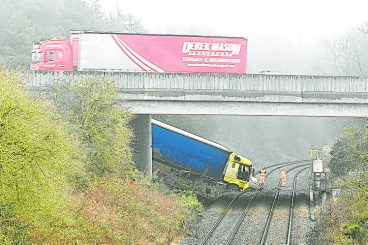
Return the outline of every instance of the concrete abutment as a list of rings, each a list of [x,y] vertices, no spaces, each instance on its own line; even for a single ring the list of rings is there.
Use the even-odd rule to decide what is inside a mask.
[[[133,155],[133,159],[138,169],[142,172],[147,176],[152,177],[152,147],[151,149],[152,141],[151,118],[151,114],[143,114],[139,115],[136,115],[134,120],[132,122],[133,130],[135,138],[133,142],[133,148],[134,150]]]

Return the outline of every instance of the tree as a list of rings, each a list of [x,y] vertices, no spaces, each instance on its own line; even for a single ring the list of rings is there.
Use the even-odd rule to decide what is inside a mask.
[[[118,176],[126,176],[134,173],[134,168],[132,162],[132,154],[129,146],[131,141],[132,135],[131,130],[127,127],[131,117],[129,112],[120,107],[118,103],[118,90],[116,84],[102,77],[91,77],[81,81],[58,84],[54,86],[53,99],[57,105],[58,111],[74,125],[82,142],[84,142],[84,151],[87,152],[89,161],[88,170],[95,176],[111,175]]]
[[[0,26],[0,55],[1,59],[0,62],[6,65],[12,66],[29,65],[31,61],[31,50],[32,44],[34,39],[38,37],[35,29],[32,25],[30,20],[25,16],[21,15],[20,12],[14,12],[10,13]]]
[[[134,15],[130,14],[124,14],[119,10],[118,9],[116,15],[115,15],[111,12],[107,21],[108,27],[110,31],[115,32],[138,33],[143,33],[144,31],[144,27],[140,20],[135,17]]]
[[[343,177],[355,172],[359,173],[363,173],[367,167],[368,163],[368,130],[364,127],[359,128],[345,128],[344,131],[343,137],[337,140],[333,146],[331,152],[331,160],[329,164],[331,171],[334,175],[334,177]]]
[[[359,28],[354,29],[349,32],[342,38],[334,41],[329,49],[330,54],[332,62],[338,75],[353,75],[368,76],[368,24],[366,24]]]
[[[0,15],[3,21],[0,22],[0,62],[12,66],[29,66],[31,59],[31,54],[32,44],[42,39],[47,39],[57,37],[69,36],[70,30],[85,30],[113,32],[130,32],[134,33],[143,31],[143,26],[137,18],[129,14],[122,14],[119,10],[117,15],[111,14],[108,16],[105,15],[98,0],[85,1],[79,0],[18,0],[16,1],[4,0],[0,7]]]
[[[79,151],[77,142],[67,131],[67,124],[54,114],[51,105],[35,99],[25,93],[17,76],[0,70],[0,197],[0,244],[7,244],[20,243],[19,237],[24,241],[29,234],[39,232],[46,236],[56,230],[55,228],[65,226],[71,220],[70,215],[72,201],[69,196],[72,189],[74,189],[73,180],[84,170],[82,158],[83,154]]]

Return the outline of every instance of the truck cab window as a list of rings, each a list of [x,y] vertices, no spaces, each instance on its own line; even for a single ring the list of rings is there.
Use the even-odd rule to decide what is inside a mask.
[[[42,62],[43,58],[42,60],[43,53],[41,52],[33,52],[32,55],[32,62]]]
[[[32,62],[36,62],[36,53],[32,53]]]
[[[48,61],[55,61],[55,54],[53,52],[49,52],[47,53]]]
[[[242,165],[239,167],[238,174],[238,178],[242,180],[247,181],[249,180],[249,167]]]

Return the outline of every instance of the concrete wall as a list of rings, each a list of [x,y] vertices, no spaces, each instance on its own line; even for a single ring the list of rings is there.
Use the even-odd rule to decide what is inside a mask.
[[[134,151],[133,154],[133,159],[137,166],[140,171],[144,173],[148,176],[152,177],[152,150],[151,145],[152,145],[151,122],[151,115],[138,115],[132,122],[134,129],[135,141],[134,139],[133,146]]]

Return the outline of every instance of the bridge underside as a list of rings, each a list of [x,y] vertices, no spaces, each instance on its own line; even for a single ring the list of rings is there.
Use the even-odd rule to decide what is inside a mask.
[[[284,75],[263,75],[217,74],[143,73],[101,72],[93,73],[74,72],[70,73],[48,72],[33,72],[30,83],[31,87],[37,92],[46,94],[51,91],[49,85],[88,78],[103,77],[115,82],[120,91],[119,96],[121,105],[130,109],[132,113],[139,114],[134,122],[136,139],[135,158],[138,168],[149,176],[152,176],[151,141],[151,114],[232,115],[257,116],[296,116],[331,117],[368,117],[368,77],[359,77]]]

